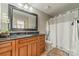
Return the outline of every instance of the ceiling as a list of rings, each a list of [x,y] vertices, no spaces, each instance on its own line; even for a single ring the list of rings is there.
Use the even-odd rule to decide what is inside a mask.
[[[49,15],[52,16],[52,17],[67,11],[68,10],[73,9],[79,7],[79,3],[30,3],[31,6]]]

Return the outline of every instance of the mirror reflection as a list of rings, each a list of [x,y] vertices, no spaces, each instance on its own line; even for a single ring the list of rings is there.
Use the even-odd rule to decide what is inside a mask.
[[[13,28],[24,29],[36,29],[36,16],[23,12],[15,9],[13,9],[13,15],[12,26]]]

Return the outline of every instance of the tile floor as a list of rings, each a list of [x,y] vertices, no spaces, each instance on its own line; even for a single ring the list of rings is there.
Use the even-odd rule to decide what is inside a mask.
[[[49,51],[45,51],[42,55],[41,53],[41,56],[47,56],[48,52]]]
[[[65,52],[57,48],[53,48],[53,49],[49,51],[45,51],[41,56],[68,56]]]

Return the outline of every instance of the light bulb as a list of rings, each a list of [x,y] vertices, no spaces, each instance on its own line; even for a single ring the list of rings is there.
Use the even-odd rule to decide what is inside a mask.
[[[34,9],[31,7],[28,9],[31,11]]]
[[[17,5],[22,7],[24,5],[20,3]]]
[[[26,9],[28,9],[29,8],[27,4],[25,4],[24,7]]]

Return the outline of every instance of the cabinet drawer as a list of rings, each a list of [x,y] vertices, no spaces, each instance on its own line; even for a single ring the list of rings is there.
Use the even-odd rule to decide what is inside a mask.
[[[45,42],[42,42],[38,45],[42,46],[41,45],[45,46]]]
[[[45,40],[39,40],[39,42],[45,42]]]
[[[40,48],[45,48],[45,44],[41,44],[43,45],[40,45]]]
[[[4,52],[11,51],[12,47],[3,47],[5,48],[0,48],[0,54]]]
[[[45,48],[41,48],[40,51],[40,53],[43,53],[45,50]]]
[[[44,45],[45,44],[45,40],[41,40],[39,43],[41,44],[39,45]]]
[[[45,36],[44,35],[40,35],[42,36],[39,36],[39,39],[45,40]]]
[[[12,56],[12,53],[9,51],[5,51],[7,52],[0,53],[0,56]]]
[[[11,41],[8,41],[4,42],[0,42],[0,48],[3,48],[8,47],[12,45],[12,42]]]
[[[12,49],[12,41],[8,41],[4,42],[0,42],[0,53],[2,53]]]
[[[28,38],[24,38],[22,39],[18,39],[19,41],[18,40],[19,44],[21,44],[26,43],[26,40],[28,40]]]

